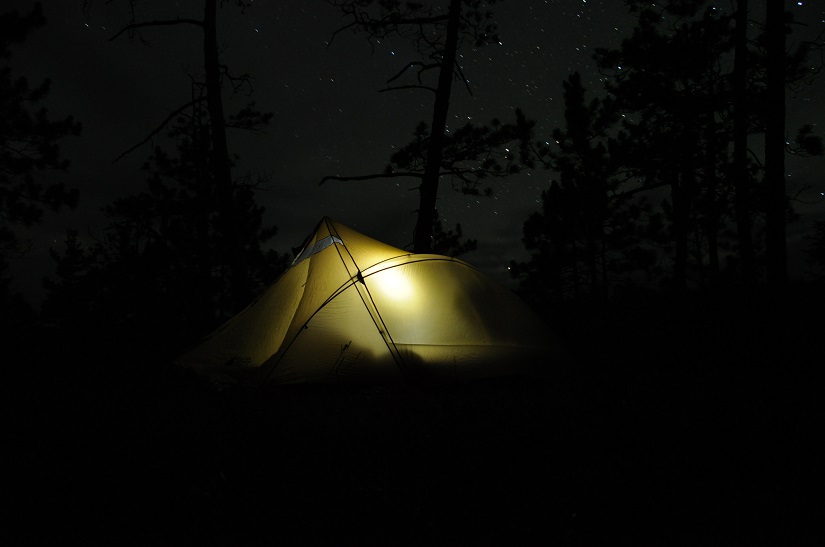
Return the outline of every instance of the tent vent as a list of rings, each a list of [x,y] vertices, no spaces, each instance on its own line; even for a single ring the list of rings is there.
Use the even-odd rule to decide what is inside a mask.
[[[304,249],[293,261],[292,266],[294,266],[305,259],[320,252],[335,243],[343,245],[343,241],[339,237],[330,235],[318,241],[312,245]]]

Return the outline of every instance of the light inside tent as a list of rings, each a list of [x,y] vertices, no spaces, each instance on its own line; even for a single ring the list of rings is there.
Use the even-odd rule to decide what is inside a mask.
[[[388,297],[398,300],[407,300],[411,298],[414,292],[412,284],[406,275],[398,267],[394,267],[383,270],[372,275],[371,277],[378,289]]]

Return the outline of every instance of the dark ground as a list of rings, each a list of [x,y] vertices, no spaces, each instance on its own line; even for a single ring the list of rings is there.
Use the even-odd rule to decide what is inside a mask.
[[[637,299],[612,306],[559,310],[556,326],[576,359],[570,364],[547,363],[552,372],[548,379],[497,379],[424,389],[372,386],[291,386],[264,392],[212,388],[209,384],[155,357],[130,337],[101,333],[98,337],[30,327],[7,331],[13,346],[4,362],[5,427],[5,530],[13,536],[5,545],[300,545],[304,544],[459,545],[825,545],[823,426],[823,302],[821,291],[805,287],[794,290],[789,304],[775,307],[727,295],[712,300],[698,295],[681,302]]]

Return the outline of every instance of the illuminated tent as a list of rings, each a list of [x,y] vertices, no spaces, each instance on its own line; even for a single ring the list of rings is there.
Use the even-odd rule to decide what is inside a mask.
[[[370,238],[325,217],[308,239],[288,270],[259,298],[176,361],[180,364],[216,378],[282,383],[345,381],[391,381],[406,378],[441,380],[474,378],[523,373],[526,366],[541,363],[548,354],[549,333],[519,298],[462,260],[433,254],[412,254]]]

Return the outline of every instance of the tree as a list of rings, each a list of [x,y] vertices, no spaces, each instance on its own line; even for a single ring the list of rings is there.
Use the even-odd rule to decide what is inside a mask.
[[[719,60],[731,49],[728,31],[728,19],[711,8],[700,10],[703,1],[699,0],[662,5],[628,2],[638,13],[638,24],[631,37],[625,39],[618,50],[597,49],[596,58],[600,69],[611,76],[605,87],[624,114],[623,156],[626,167],[633,170],[646,189],[669,188],[670,199],[662,204],[670,220],[673,246],[673,287],[680,291],[686,288],[690,266],[691,238],[698,244],[703,239],[712,263],[716,264],[716,234],[721,216],[717,206],[726,197],[719,187],[717,174],[727,159],[719,134],[726,132],[725,120],[729,119],[723,94],[725,84]],[[696,209],[698,202],[705,206],[703,210]],[[697,263],[696,268],[701,274],[703,266]]]
[[[55,263],[55,279],[46,278],[42,281],[47,294],[41,307],[41,315],[49,322],[56,322],[75,327],[89,323],[94,316],[98,316],[98,306],[112,301],[101,297],[103,289],[103,279],[99,247],[87,248],[81,242],[78,231],[74,229],[67,229],[63,253],[59,253],[53,248],[48,252]],[[100,322],[104,324],[112,316],[108,316]]]
[[[46,109],[38,106],[48,94],[50,87],[48,79],[33,88],[23,76],[15,77],[9,64],[13,46],[24,42],[29,33],[46,23],[41,4],[36,3],[31,13],[22,16],[16,11],[0,13],[0,308],[7,309],[6,302],[10,297],[10,280],[6,275],[10,259],[26,252],[26,243],[20,240],[18,231],[20,227],[30,227],[40,222],[46,210],[57,211],[64,207],[74,207],[78,199],[78,190],[67,188],[63,183],[44,180],[49,172],[66,171],[70,162],[62,157],[58,142],[64,137],[79,134],[81,126],[71,116],[56,121],[51,119]]]
[[[716,5],[702,0],[692,0],[660,4],[626,0],[627,5],[638,12],[638,26],[616,51],[599,50],[596,57],[601,69],[612,75],[607,87],[627,116],[628,167],[634,168],[649,189],[666,184],[672,193],[665,207],[672,220],[674,251],[674,286],[683,288],[691,270],[698,273],[698,283],[705,283],[703,258],[708,256],[711,284],[718,283],[720,238],[729,212],[737,220],[737,254],[729,255],[729,263],[737,265],[744,286],[751,287],[757,280],[755,235],[762,226],[754,224],[764,212],[770,276],[784,278],[785,265],[784,226],[790,207],[784,188],[782,161],[784,152],[813,153],[819,145],[809,129],[801,128],[795,147],[785,143],[783,86],[806,84],[819,70],[811,67],[807,57],[820,45],[803,41],[793,51],[784,51],[787,16],[769,16],[768,32],[777,23],[783,42],[769,47],[771,32],[748,38],[748,1],[739,1],[733,14],[726,13]],[[766,133],[765,155],[750,147],[751,135]],[[759,173],[764,173],[763,184],[757,186]],[[696,246],[690,251],[691,233]]]
[[[755,284],[757,275],[755,265],[751,222],[752,206],[752,188],[750,171],[748,165],[748,136],[750,129],[749,105],[747,95],[748,67],[748,0],[737,0],[735,19],[735,49],[732,82],[734,116],[733,137],[733,171],[735,199],[735,212],[739,244],[739,253],[742,265],[742,275],[744,287],[751,288]]]
[[[456,257],[477,249],[477,241],[472,239],[462,241],[463,233],[460,222],[456,224],[455,229],[444,229],[443,225],[437,215],[434,222],[433,231],[432,252],[437,254]]]
[[[194,103],[188,113],[179,117],[168,134],[177,144],[177,154],[169,154],[158,146],[144,167],[148,175],[146,191],[118,199],[103,209],[111,223],[94,245],[84,249],[74,232],[68,232],[64,254],[51,253],[57,265],[57,279],[43,282],[48,291],[43,314],[64,322],[110,326],[128,324],[130,330],[164,343],[187,342],[216,326],[234,312],[231,283],[221,247],[221,195],[212,183],[211,125],[205,104]],[[275,228],[263,226],[263,208],[255,205],[254,192],[259,183],[250,181],[233,183],[232,200],[239,214],[236,230],[244,262],[249,265],[250,290],[256,292],[269,285],[286,265],[285,258],[274,251],[264,252],[260,246],[276,234]]]
[[[532,148],[534,155],[548,168],[559,175],[542,194],[542,209],[529,217],[523,228],[525,247],[533,254],[527,263],[511,263],[511,272],[520,282],[520,290],[532,300],[547,301],[588,298],[593,299],[607,298],[612,282],[642,268],[651,268],[654,254],[640,245],[645,227],[658,229],[657,217],[651,215],[645,202],[628,183],[628,178],[617,160],[617,142],[611,135],[618,123],[618,114],[611,98],[585,101],[585,89],[578,73],[573,73],[564,83],[565,127],[554,129],[552,136],[554,146],[538,141]]]
[[[223,85],[228,79],[237,87],[248,81],[248,76],[234,77],[230,75],[226,66],[221,64],[218,43],[218,0],[203,0],[203,18],[183,18],[168,20],[135,21],[136,0],[128,0],[133,19],[109,39],[114,40],[125,34],[139,37],[141,29],[148,27],[185,25],[197,27],[202,34],[203,52],[203,81],[199,84],[202,91],[194,99],[175,110],[146,138],[128,152],[147,142],[155,135],[161,132],[179,114],[198,102],[206,103],[209,123],[211,183],[219,196],[220,239],[220,250],[227,267],[231,284],[233,307],[238,309],[247,304],[252,295],[250,280],[247,273],[249,265],[245,263],[241,237],[237,229],[243,211],[234,201],[235,192],[232,171],[232,162],[227,143],[227,127],[231,126],[224,112]],[[262,115],[250,107],[245,113],[254,120],[248,123],[254,126],[260,122],[254,119]],[[244,0],[233,0],[228,2],[243,10],[253,4]],[[84,8],[90,9],[93,0],[84,0]],[[220,7],[226,2],[220,0]]]
[[[785,187],[785,166],[784,159],[786,143],[785,120],[786,50],[785,50],[786,16],[783,2],[770,2],[766,3],[766,23],[765,32],[767,83],[766,87],[765,134],[765,163],[766,267],[769,286],[776,291],[781,291],[787,280],[786,218],[787,198]]]
[[[461,189],[468,193],[477,193],[477,181],[488,176],[505,176],[518,170],[505,146],[531,127],[519,111],[515,125],[504,125],[494,122],[489,126],[467,125],[451,136],[445,134],[453,81],[458,80],[469,86],[460,66],[456,61],[458,51],[465,41],[480,46],[497,40],[491,12],[483,12],[481,0],[450,0],[446,8],[427,7],[422,3],[393,0],[330,0],[331,4],[339,7],[348,23],[336,31],[332,37],[347,29],[365,33],[369,41],[391,38],[400,38],[409,41],[420,55],[420,59],[408,63],[394,76],[387,81],[388,87],[382,91],[414,88],[426,90],[434,94],[431,124],[419,124],[415,134],[415,140],[393,156],[391,165],[384,174],[351,177],[331,176],[321,180],[362,180],[391,177],[413,177],[419,181],[419,205],[413,240],[413,252],[431,252],[433,244],[433,228],[437,220],[436,207],[440,177],[447,175],[459,180]],[[402,76],[414,71],[416,75],[415,83],[402,85],[396,83]],[[435,87],[424,84],[423,76],[432,71],[438,72]],[[508,169],[500,169],[495,157],[498,153],[508,161]],[[476,166],[459,166],[460,162],[476,163]]]
[[[805,238],[808,244],[805,251],[806,257],[806,261],[811,268],[818,279],[825,279],[825,221],[819,221],[814,223],[812,231]]]

